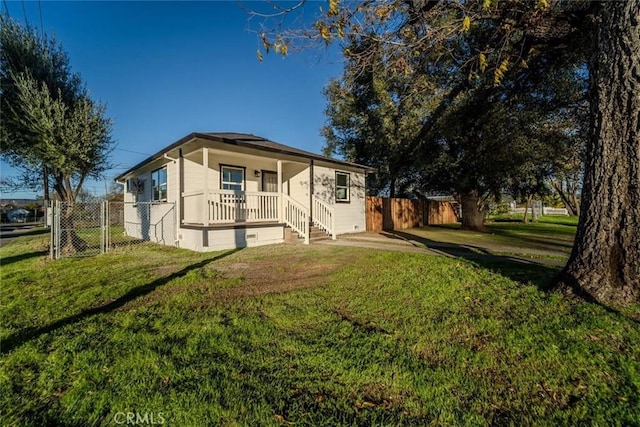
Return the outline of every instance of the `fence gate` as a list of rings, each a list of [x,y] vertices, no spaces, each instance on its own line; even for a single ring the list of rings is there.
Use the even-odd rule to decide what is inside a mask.
[[[175,211],[173,203],[130,203],[102,201],[69,203],[57,201],[51,203],[48,220],[51,227],[50,255],[52,259],[99,255],[116,249],[130,247],[148,241],[171,245],[175,244]]]

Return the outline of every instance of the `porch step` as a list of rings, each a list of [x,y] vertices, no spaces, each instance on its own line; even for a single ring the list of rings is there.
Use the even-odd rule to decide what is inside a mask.
[[[310,242],[313,242],[325,240],[329,240],[330,236],[325,233],[324,231],[319,228],[315,226],[311,226],[310,231]]]
[[[310,243],[330,239],[330,236],[326,234],[323,230],[315,226],[310,226]],[[289,227],[285,227],[285,232],[284,239],[285,243],[293,243],[300,242],[304,240],[304,236],[301,236],[296,232]]]

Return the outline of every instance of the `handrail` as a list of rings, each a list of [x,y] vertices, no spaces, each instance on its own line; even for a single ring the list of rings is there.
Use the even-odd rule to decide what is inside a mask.
[[[283,194],[284,208],[284,220],[287,225],[300,235],[304,236],[305,244],[309,244],[309,218],[308,209],[301,204],[290,197]]]
[[[327,234],[330,235],[332,239],[336,240],[334,207],[328,203],[314,196],[313,199],[314,204],[313,207],[313,223]]]

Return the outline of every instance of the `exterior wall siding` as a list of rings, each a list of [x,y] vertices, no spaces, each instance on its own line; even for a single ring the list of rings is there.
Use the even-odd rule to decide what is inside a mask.
[[[288,164],[283,165],[284,192],[285,193],[308,209],[309,209],[310,195],[309,197],[310,187],[309,182],[310,180],[309,165],[288,163]]]
[[[125,203],[124,210],[124,226],[126,235],[143,240],[170,246],[174,246],[176,241],[175,236],[175,228],[176,212],[174,203],[160,203],[139,202],[135,203]]]
[[[346,169],[336,168],[325,165],[314,165],[314,193],[316,197],[334,206],[336,234],[341,234],[358,232],[362,232],[366,230],[366,197],[365,176],[363,172],[352,169]],[[336,202],[335,197],[335,171],[350,173],[350,202]]]
[[[202,183],[204,175],[203,166],[201,162],[199,163],[195,161],[191,158],[184,157],[183,164],[183,181],[184,179],[183,187],[183,191],[186,193],[200,191],[203,189],[203,183]]]

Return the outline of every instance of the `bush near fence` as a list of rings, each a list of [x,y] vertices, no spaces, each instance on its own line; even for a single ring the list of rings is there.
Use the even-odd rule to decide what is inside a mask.
[[[397,198],[385,198],[368,196],[366,200],[366,225],[367,231],[398,230],[431,225],[448,224],[458,222],[457,210],[452,202],[444,201],[420,200]]]

